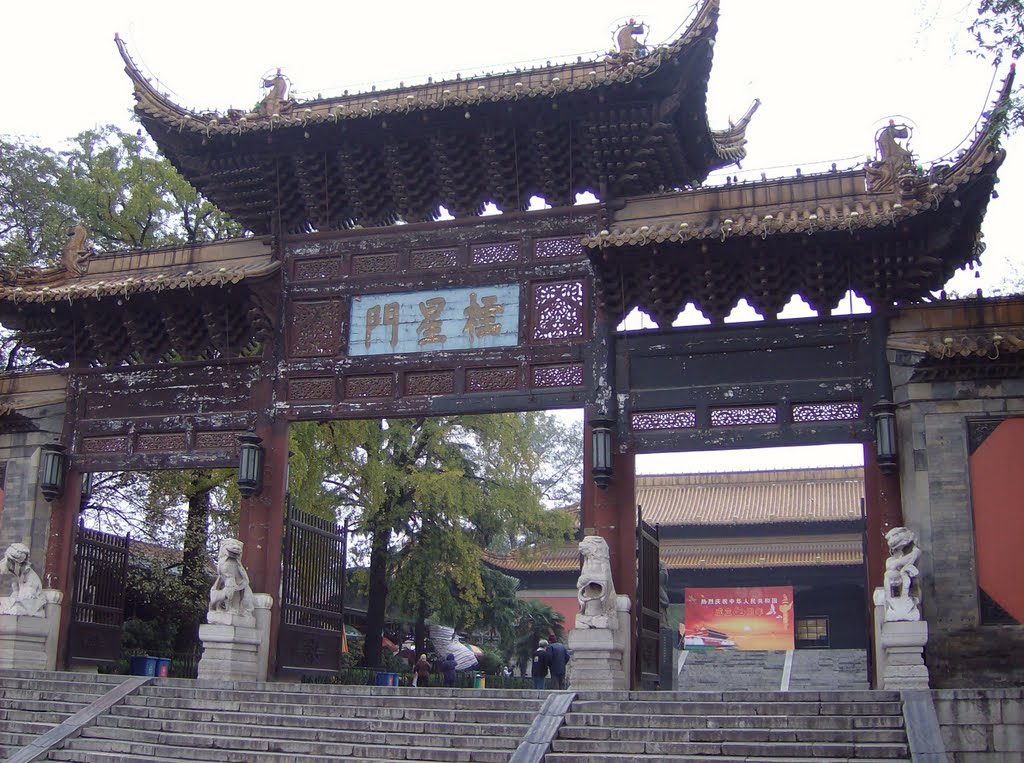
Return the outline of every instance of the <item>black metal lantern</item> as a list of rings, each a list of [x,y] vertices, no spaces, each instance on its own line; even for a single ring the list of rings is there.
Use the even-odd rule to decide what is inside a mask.
[[[93,490],[93,472],[86,472],[81,475],[82,482],[81,485],[81,490],[80,507],[85,508],[91,499]]]
[[[239,435],[240,447],[238,482],[239,491],[243,497],[249,497],[259,494],[262,488],[262,477],[264,450],[261,444],[262,439],[254,434]]]
[[[875,437],[876,461],[879,468],[884,474],[892,473],[897,468],[897,448],[894,404],[886,398],[881,398],[872,408],[875,426]]]
[[[605,420],[594,420],[591,424],[592,450],[592,473],[594,482],[601,488],[605,488],[611,483],[613,454],[612,449],[612,422]]]
[[[57,443],[47,443],[41,447],[41,460],[39,476],[39,487],[46,501],[51,502],[56,498],[63,495],[65,470],[65,448]]]

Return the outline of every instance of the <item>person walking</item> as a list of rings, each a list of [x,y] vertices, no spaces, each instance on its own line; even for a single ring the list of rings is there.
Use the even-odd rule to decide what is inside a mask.
[[[557,641],[552,641],[547,649],[548,653],[549,668],[554,685],[554,688],[561,690],[566,688],[565,678],[567,665],[570,659],[569,653],[566,646]]]
[[[456,659],[454,654],[449,652],[446,656],[442,664],[442,672],[445,687],[454,687],[456,680]]]
[[[427,658],[426,654],[422,654],[416,664],[414,670],[416,677],[416,687],[425,687],[429,686],[429,679],[431,666]]]
[[[531,673],[533,681],[533,687],[536,691],[545,689],[545,681],[549,670],[548,641],[543,639],[539,641],[538,647],[533,654],[532,658]]]

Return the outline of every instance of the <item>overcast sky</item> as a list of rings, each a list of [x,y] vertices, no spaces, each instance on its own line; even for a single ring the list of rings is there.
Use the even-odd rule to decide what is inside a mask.
[[[631,15],[649,25],[649,45],[674,39],[693,7],[684,1],[650,0],[633,6],[609,0],[553,3],[381,2],[366,5],[347,2],[153,2],[100,0],[95,2],[18,2],[6,4],[0,34],[0,56],[8,81],[0,121],[0,132],[36,136],[49,145],[97,124],[116,123],[131,130],[132,91],[112,38],[119,31],[136,60],[179,104],[203,110],[249,107],[261,97],[260,76],[280,66],[301,98],[416,82],[461,72],[463,76],[558,60],[595,57],[610,47],[615,28]],[[709,91],[709,113],[714,129],[741,115],[756,96],[763,102],[748,131],[749,145],[743,174],[791,175],[798,166],[807,172],[834,162],[844,169],[872,154],[875,130],[891,116],[915,126],[911,147],[925,166],[955,150],[970,136],[1007,66],[1000,71],[968,54],[970,42],[963,31],[976,0],[724,0]],[[1021,258],[1013,226],[1013,205],[1023,197],[1024,140],[1018,135],[1005,142],[1009,153],[984,229],[988,247],[979,279],[965,273],[949,285],[960,292],[993,291]],[[758,461],[767,468],[771,451],[764,451]]]

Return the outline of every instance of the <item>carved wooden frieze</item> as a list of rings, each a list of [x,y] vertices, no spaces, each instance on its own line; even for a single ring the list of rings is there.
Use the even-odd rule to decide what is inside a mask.
[[[115,436],[111,437],[84,437],[81,444],[81,451],[84,453],[114,453],[127,452],[129,440],[128,436]]]
[[[357,254],[351,258],[351,274],[354,276],[383,275],[397,273],[400,267],[399,254],[395,252],[387,253]]]
[[[858,402],[824,402],[822,403],[796,404],[792,409],[792,420],[797,423],[845,420],[855,420],[860,418],[862,408]]]
[[[468,392],[495,391],[514,389],[518,388],[518,368],[471,368],[466,371],[466,388]]]
[[[454,373],[450,371],[437,371],[435,372],[428,372],[408,373],[405,378],[405,392],[409,395],[433,395],[452,394],[454,390]]]
[[[336,279],[340,276],[341,264],[341,259],[337,257],[327,258],[299,259],[295,263],[293,277],[295,281],[320,281]]]
[[[474,245],[470,251],[470,265],[492,265],[517,262],[519,260],[520,248],[518,240],[511,242],[491,243]]]
[[[327,356],[340,354],[342,313],[340,300],[321,300],[306,302],[295,302],[292,307],[292,319],[290,330],[292,354],[296,356]]]
[[[204,431],[195,433],[195,448],[200,449],[236,449],[239,443],[238,438],[244,432],[238,431]]]
[[[717,408],[712,408],[710,418],[712,427],[746,426],[760,424],[775,424],[778,420],[778,410],[773,406],[758,406],[740,406]]]
[[[184,432],[176,433],[156,433],[138,434],[136,441],[136,449],[140,451],[151,451],[184,452],[187,447],[187,438]]]
[[[288,382],[288,395],[290,401],[314,401],[333,400],[335,395],[335,377],[310,377],[308,378],[290,378]]]
[[[573,257],[582,256],[584,252],[580,236],[571,236],[558,238],[542,239],[535,242],[534,249],[534,256],[539,259],[547,259]]]
[[[456,267],[458,260],[458,250],[454,248],[414,251],[410,255],[410,270],[447,270]]]
[[[532,386],[536,388],[573,387],[583,385],[584,381],[583,365],[579,363],[563,364],[536,366],[532,367]]]
[[[532,297],[533,315],[532,339],[536,341],[576,339],[584,338],[585,326],[584,288],[582,281],[562,281],[564,282],[532,283]]]
[[[648,431],[696,428],[696,412],[690,408],[682,410],[646,412],[638,412],[631,415],[631,428],[636,431]]]
[[[390,374],[385,375],[354,376],[345,378],[345,394],[347,398],[380,398],[391,397],[394,392],[394,377]]]

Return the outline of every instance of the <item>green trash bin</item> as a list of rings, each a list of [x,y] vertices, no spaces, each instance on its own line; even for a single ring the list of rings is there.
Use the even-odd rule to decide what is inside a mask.
[[[481,672],[475,672],[473,678],[473,688],[480,689],[486,688],[485,675]]]

